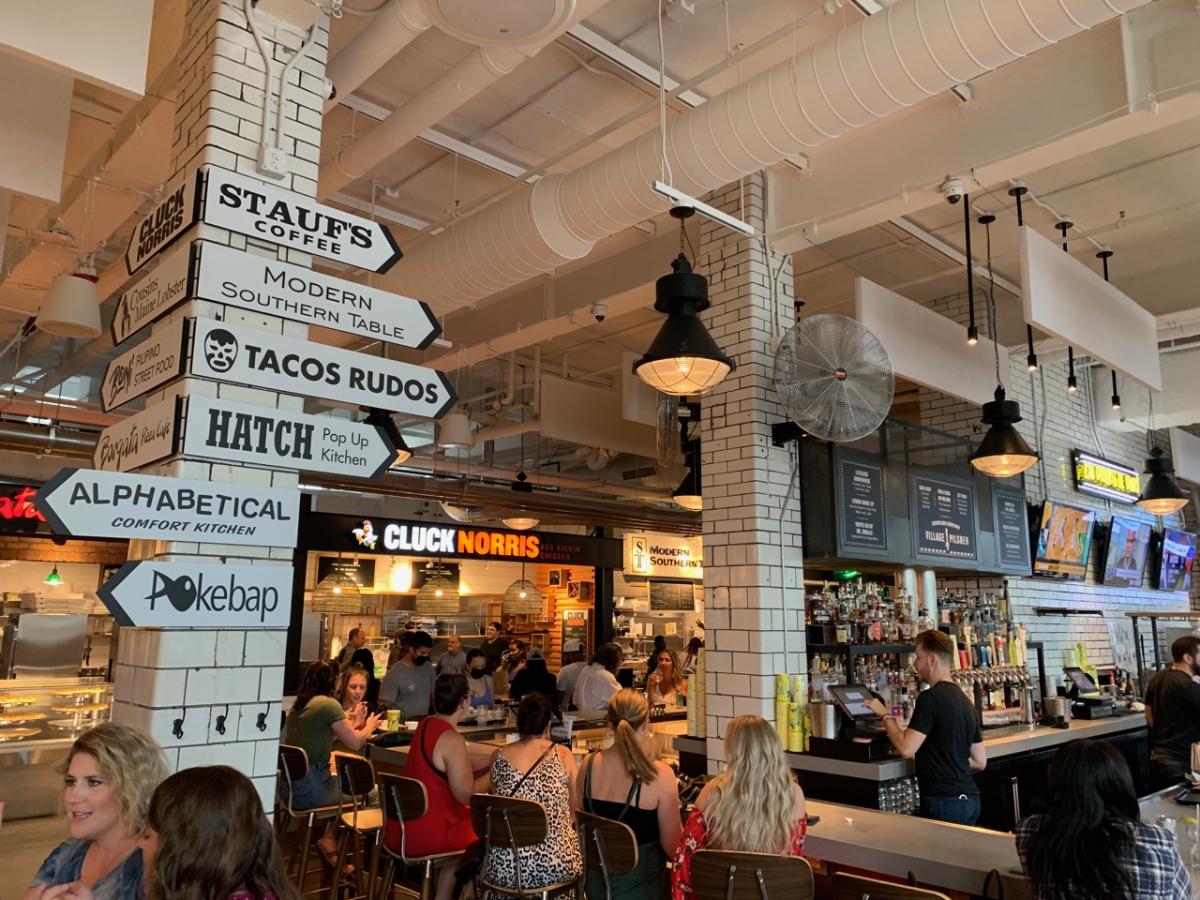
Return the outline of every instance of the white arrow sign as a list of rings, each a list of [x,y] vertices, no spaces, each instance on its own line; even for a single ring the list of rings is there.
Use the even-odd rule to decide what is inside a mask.
[[[141,277],[119,297],[111,326],[114,345],[119,345],[135,332],[159,318],[187,297],[189,284],[189,265],[191,257],[191,241],[175,247],[162,257],[156,267]]]
[[[295,547],[299,509],[299,492],[293,489],[214,483],[170,477],[64,468],[39,489],[33,501],[56,533],[71,536],[185,541],[260,546]]]
[[[180,318],[158,330],[154,335],[113,360],[107,366],[100,388],[101,406],[107,412],[160,386],[182,374],[186,358],[187,320]]]
[[[289,625],[292,594],[293,566],[265,564],[237,564],[142,560],[127,562],[96,593],[121,626],[130,627],[277,628],[285,628]]]
[[[323,473],[373,478],[387,471],[396,458],[396,449],[382,428],[329,416],[320,416],[231,402],[193,394],[189,399],[183,452],[189,456]]]
[[[173,241],[196,221],[196,200],[199,189],[199,181],[195,172],[187,172],[176,178],[165,188],[162,198],[134,229],[126,255],[127,271],[132,275],[155,254]]]
[[[387,271],[403,255],[386,225],[320,203],[305,195],[277,187],[238,173],[208,166],[202,219],[205,223],[341,262],[347,265],[382,273]]]
[[[93,468],[106,471],[126,471],[146,465],[177,453],[181,401],[176,397],[169,397],[103,430],[97,442],[93,457]]]
[[[252,312],[269,314],[358,336],[424,350],[442,331],[430,308],[423,302],[356,283],[322,274],[303,267],[277,261],[209,242],[201,242],[194,294],[198,298],[220,302]]]
[[[194,339],[190,371],[195,375],[229,383],[254,386],[434,419],[439,418],[453,406],[457,396],[443,373],[425,367],[385,359],[209,319],[193,319]]]

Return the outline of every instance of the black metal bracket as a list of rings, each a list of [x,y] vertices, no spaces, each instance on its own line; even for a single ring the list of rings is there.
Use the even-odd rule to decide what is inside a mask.
[[[806,432],[795,423],[789,420],[785,420],[772,425],[772,444],[777,447],[782,447],[791,442],[803,439],[807,436]]]
[[[1079,609],[1048,607],[1034,607],[1034,613],[1038,616],[1096,616],[1103,617],[1105,613],[1101,609]]]

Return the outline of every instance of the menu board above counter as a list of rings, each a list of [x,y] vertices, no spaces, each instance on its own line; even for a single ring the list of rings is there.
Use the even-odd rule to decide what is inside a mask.
[[[1002,569],[1016,574],[1029,575],[1031,570],[1030,555],[1030,532],[1028,518],[1028,510],[1023,492],[1015,489],[993,486],[992,491],[995,535],[997,544],[997,565]]]
[[[914,552],[917,557],[932,560],[946,559],[975,561],[977,557],[974,492],[972,485],[924,475],[913,475],[910,493],[911,516],[914,532]]]
[[[843,454],[838,461],[837,495],[839,512],[838,531],[839,545],[843,552],[850,550],[863,550],[886,553],[888,548],[883,470],[882,466]]]

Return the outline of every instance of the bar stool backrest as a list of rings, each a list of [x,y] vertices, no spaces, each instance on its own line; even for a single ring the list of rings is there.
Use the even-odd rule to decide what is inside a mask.
[[[834,875],[833,884],[834,889],[833,900],[950,900],[946,894],[933,890],[887,882],[871,878],[839,872]]]
[[[383,823],[385,833],[390,822],[397,822],[400,835],[400,858],[407,859],[406,839],[407,835],[406,823],[424,816],[428,807],[427,791],[423,783],[416,779],[393,774],[381,773],[378,777]]]
[[[371,762],[362,757],[352,754],[339,752],[334,754],[335,768],[338,777],[340,791],[344,795],[361,799],[366,797],[375,786],[374,768]]]
[[[471,809],[472,821],[475,832],[484,843],[484,862],[495,849],[509,849],[513,855],[517,890],[521,891],[523,887],[519,848],[534,846],[545,840],[548,830],[547,820],[544,807],[536,801],[485,794],[474,794],[471,799]]]
[[[280,777],[277,786],[277,792],[282,808],[291,813],[291,800],[294,784],[305,777],[308,772],[309,765],[307,753],[302,747],[284,744],[280,744],[277,761],[277,769]]]
[[[606,875],[623,875],[633,871],[638,865],[638,844],[632,829],[626,824],[577,809],[576,816],[585,868],[604,871]]]
[[[695,853],[691,862],[693,889],[697,900],[812,900],[814,893],[814,882],[811,867],[804,858],[761,853],[712,850],[700,850]]]

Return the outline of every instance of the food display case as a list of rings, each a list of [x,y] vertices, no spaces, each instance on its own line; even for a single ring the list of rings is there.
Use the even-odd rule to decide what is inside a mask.
[[[112,684],[100,679],[20,679],[0,681],[0,797],[5,801],[4,818],[13,819],[52,815],[60,810],[62,776],[58,769],[73,741],[81,733],[109,719],[112,699]]]

